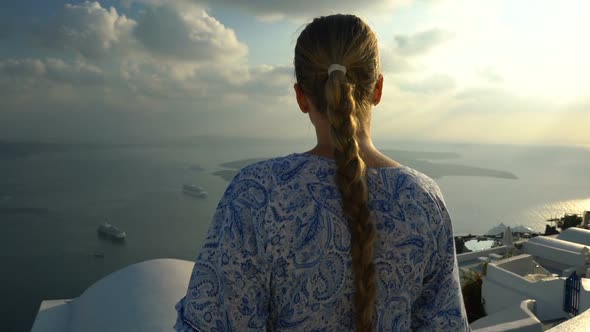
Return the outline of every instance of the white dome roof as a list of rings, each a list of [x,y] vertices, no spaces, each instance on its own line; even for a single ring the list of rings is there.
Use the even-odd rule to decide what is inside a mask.
[[[580,228],[576,227],[571,227],[563,231],[558,235],[557,234],[557,239],[568,241],[588,246],[590,246],[590,230]]]
[[[177,316],[174,306],[177,301],[186,294],[187,289],[194,262],[174,259],[157,259],[139,263],[126,267],[111,274],[98,281],[90,287],[78,298],[74,300],[71,314],[70,331],[75,332],[82,331],[86,332],[121,331],[172,331]]]

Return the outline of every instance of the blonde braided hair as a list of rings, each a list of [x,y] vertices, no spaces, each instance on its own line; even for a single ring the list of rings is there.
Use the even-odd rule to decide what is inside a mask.
[[[355,288],[354,305],[357,331],[371,331],[373,327],[373,315],[375,310],[376,288],[376,273],[373,261],[373,250],[376,233],[368,207],[368,191],[366,179],[366,167],[359,150],[358,137],[363,134],[372,103],[371,99],[379,74],[379,60],[376,37],[369,27],[358,17],[351,15],[333,15],[314,19],[302,32],[297,41],[294,64],[298,84],[311,99],[319,111],[327,116],[330,122],[331,138],[334,145],[334,153],[337,166],[336,183],[342,195],[342,206],[349,223],[351,234],[351,251]],[[345,65],[347,72],[336,70],[328,74],[327,68],[333,63]]]

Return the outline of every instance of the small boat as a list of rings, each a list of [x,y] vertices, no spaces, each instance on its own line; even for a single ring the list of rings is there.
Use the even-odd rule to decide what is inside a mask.
[[[194,197],[203,198],[207,197],[207,193],[202,187],[195,185],[183,185],[183,193]]]
[[[104,258],[104,256],[105,256],[103,252],[95,252],[91,253],[91,255],[97,258]]]
[[[115,226],[107,222],[105,222],[98,227],[98,231],[99,235],[103,235],[104,236],[109,237],[115,240],[124,240],[126,237],[126,233]]]

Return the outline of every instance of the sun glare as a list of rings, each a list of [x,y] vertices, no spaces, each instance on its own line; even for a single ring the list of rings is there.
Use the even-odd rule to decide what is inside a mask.
[[[456,36],[437,52],[433,52],[426,61],[432,71],[446,73],[456,76],[462,85],[494,83],[500,81],[516,93],[550,99],[555,102],[567,102],[588,94],[590,83],[590,77],[585,70],[590,54],[590,44],[584,41],[590,33],[590,21],[585,17],[590,11],[590,1],[570,1],[566,4],[549,1],[520,1],[468,2],[455,0],[446,2],[437,7],[433,20],[436,24],[451,29]]]

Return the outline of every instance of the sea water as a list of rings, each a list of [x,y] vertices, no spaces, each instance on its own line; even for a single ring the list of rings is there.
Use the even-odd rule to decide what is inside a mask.
[[[7,331],[29,331],[41,300],[77,297],[96,280],[124,266],[148,259],[170,257],[191,260],[195,258],[206,234],[211,216],[228,182],[216,172],[235,172],[226,163],[249,158],[267,158],[306,150],[312,147],[311,141],[215,139],[205,138],[182,143],[126,146],[78,147],[59,152],[39,152],[22,157],[0,159],[0,326]],[[376,142],[392,157],[433,176],[443,191],[453,222],[455,234],[481,234],[501,222],[507,225],[524,225],[538,231],[543,231],[546,219],[590,209],[590,150],[579,148],[507,146],[394,142]],[[122,245],[97,237],[96,227],[106,220],[127,232],[128,237]],[[203,187],[209,194],[205,199],[182,195],[182,184],[195,184]]]

